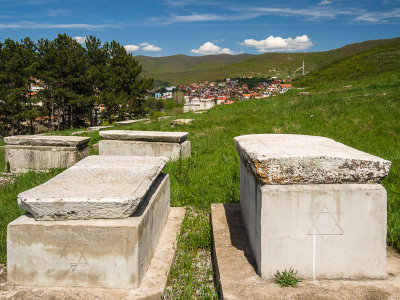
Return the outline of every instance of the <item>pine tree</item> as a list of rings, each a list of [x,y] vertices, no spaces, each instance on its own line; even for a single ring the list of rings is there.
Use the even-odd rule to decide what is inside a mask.
[[[31,119],[31,131],[33,131],[33,119],[37,117],[39,111],[34,107],[35,101],[27,97],[28,89],[33,72],[32,67],[35,57],[34,45],[27,37],[23,42],[19,43],[7,38],[4,43],[0,45],[0,65],[2,66],[0,70],[0,116],[2,124],[2,135],[15,134],[20,134],[22,130],[22,122],[27,119]]]
[[[38,67],[38,76],[45,82],[45,88],[41,94],[45,100],[47,107],[51,110],[53,115],[57,113],[57,124],[59,130],[74,126],[76,121],[76,117],[85,105],[85,96],[88,92],[88,85],[85,79],[88,67],[88,62],[86,57],[84,48],[70,37],[65,34],[59,34],[53,41],[45,40],[39,40],[38,45],[39,62]]]

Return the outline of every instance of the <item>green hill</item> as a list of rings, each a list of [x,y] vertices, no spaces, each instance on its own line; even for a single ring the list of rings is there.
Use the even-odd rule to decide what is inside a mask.
[[[377,46],[400,41],[400,37],[394,39],[387,39],[367,41],[348,45],[338,49],[322,52],[286,53],[267,53],[256,55],[245,54],[235,55],[215,55],[195,57],[183,55],[177,55],[159,58],[143,56],[135,56],[143,66],[144,75],[145,74],[159,80],[166,81],[173,84],[197,82],[208,80],[215,80],[224,79],[230,77],[265,76],[280,76],[300,74],[303,60],[305,60],[306,72],[314,71],[331,63],[350,56],[367,50]]]
[[[295,81],[296,85],[303,86],[313,86],[322,83],[340,82],[368,77],[370,77],[373,81],[375,76],[382,73],[392,71],[396,71],[400,70],[400,40],[397,40],[389,44],[377,46],[368,50],[340,60],[313,72],[303,77],[298,77]]]

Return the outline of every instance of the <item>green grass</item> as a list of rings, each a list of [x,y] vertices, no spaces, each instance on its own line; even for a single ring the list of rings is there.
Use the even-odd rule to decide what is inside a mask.
[[[180,117],[195,119],[192,125],[170,128],[170,120],[155,121],[148,124],[139,123],[127,126],[123,129],[178,131],[188,131],[192,147],[192,157],[181,161],[169,162],[164,171],[170,174],[171,182],[171,206],[187,206],[188,210],[179,239],[177,257],[169,279],[169,285],[165,297],[169,299],[184,299],[188,298],[211,299],[216,297],[216,288],[210,281],[212,270],[209,265],[211,246],[211,233],[209,217],[211,203],[239,202],[239,158],[232,139],[238,135],[264,133],[286,133],[316,135],[328,137],[358,149],[392,161],[392,165],[389,176],[382,182],[388,193],[388,243],[400,251],[400,74],[398,70],[379,74],[372,79],[368,77],[345,82],[352,88],[343,88],[343,82],[332,82],[309,89],[311,96],[305,97],[299,96],[299,91],[293,90],[281,95],[265,99],[246,101],[235,104],[215,107],[203,114],[188,113]],[[0,263],[6,263],[6,224],[23,212],[17,207],[16,197],[18,193],[44,181],[56,173],[35,174],[31,173],[18,177],[18,182],[0,191]],[[99,140],[98,132],[86,134],[92,138],[91,144]]]
[[[302,281],[304,279],[297,277],[297,271],[296,271],[291,268],[289,270],[285,270],[281,272],[278,270],[274,275],[274,281],[282,287],[287,287],[291,286],[292,287],[296,287],[298,282]]]
[[[43,183],[62,171],[62,169],[55,169],[49,172],[42,172],[38,173],[30,172],[22,174],[16,177],[16,182],[12,184],[8,184],[5,188],[0,188],[0,264],[6,264],[6,244],[7,228],[7,224],[15,219],[25,212],[17,206],[17,198],[18,194],[24,191]],[[4,157],[1,158],[4,160]]]

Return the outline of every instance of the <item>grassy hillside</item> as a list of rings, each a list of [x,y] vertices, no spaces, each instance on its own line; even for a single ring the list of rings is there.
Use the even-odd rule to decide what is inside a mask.
[[[372,77],[362,71],[357,78],[346,81],[350,88],[344,88],[343,83],[334,81],[312,87],[310,96],[300,96],[298,90],[291,90],[287,93],[265,99],[246,101],[230,105],[216,107],[201,115],[190,113],[180,116],[194,119],[193,125],[171,128],[169,120],[125,126],[124,129],[173,131],[187,131],[192,145],[192,158],[169,162],[164,170],[171,177],[171,205],[189,207],[179,237],[176,260],[172,268],[165,299],[210,299],[217,298],[216,287],[212,280],[213,271],[211,261],[212,240],[209,214],[211,203],[239,202],[239,158],[232,139],[238,135],[261,133],[285,133],[315,135],[328,137],[358,149],[392,161],[392,166],[388,177],[382,182],[388,193],[388,243],[400,251],[400,79],[400,68],[378,72],[385,67],[374,63],[376,75]],[[0,190],[0,263],[6,263],[6,225],[22,213],[17,204],[17,194],[40,183],[54,175],[56,171],[52,173],[30,173],[18,176],[18,182]],[[92,137],[91,144],[100,139],[98,132],[86,134]]]
[[[395,41],[400,41],[400,37],[395,39],[389,39],[366,41],[361,43],[351,44],[341,48],[329,51],[323,52],[287,53],[266,53],[258,55],[250,55],[246,54],[236,55],[218,55],[195,57],[180,55],[158,58],[139,56],[135,57],[143,64],[143,69],[146,75],[175,84],[182,83],[200,82],[207,80],[213,80],[224,79],[228,77],[255,76],[267,76],[300,74],[300,68],[304,59],[307,72],[313,71],[325,66],[333,62],[366,50]]]
[[[250,58],[255,55],[248,54],[232,55],[224,54],[218,55],[196,56],[189,56],[179,54],[181,55],[176,55],[164,57],[158,57],[138,56],[134,57],[142,64],[144,72],[153,73],[166,73],[183,72],[189,70],[193,70],[212,67],[213,65],[218,66],[229,64]]]
[[[376,75],[393,70],[400,70],[400,40],[398,40],[389,44],[377,46],[367,51],[357,54],[351,56],[338,61],[318,70],[313,72],[307,76],[297,78],[295,81],[296,85],[307,86],[311,86],[333,82],[352,80],[362,77],[365,78],[369,78],[373,81]]]

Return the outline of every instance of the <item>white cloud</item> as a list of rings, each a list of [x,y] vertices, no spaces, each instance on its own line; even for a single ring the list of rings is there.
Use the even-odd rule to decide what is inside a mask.
[[[140,47],[136,45],[124,45],[125,50],[128,52],[134,52],[138,50],[139,50]]]
[[[145,51],[150,51],[155,52],[163,50],[161,49],[163,48],[146,43],[141,43],[140,45],[142,46],[142,50]]]
[[[77,37],[73,37],[73,40],[77,41],[79,44],[84,44],[86,40],[86,37],[75,36]]]
[[[310,38],[306,35],[298,36],[294,39],[289,37],[290,38],[275,37],[271,35],[267,38],[263,40],[246,39],[240,44],[248,47],[252,47],[256,48],[258,52],[286,51],[293,51],[304,50],[314,45],[313,44]]]
[[[228,48],[222,48],[218,46],[211,42],[207,42],[205,43],[197,49],[192,49],[191,52],[197,54],[205,55],[220,54],[233,54],[233,51]]]
[[[332,4],[332,1],[327,0],[323,0],[317,5],[327,5]]]
[[[98,25],[81,23],[63,24],[39,23],[35,22],[27,22],[23,22],[13,23],[0,23],[0,29],[90,29],[92,30],[108,28],[122,28],[122,26],[118,24],[102,24]]]
[[[48,9],[46,14],[48,15],[46,16],[54,17],[62,15],[66,15],[70,14],[71,11],[67,10],[59,9]]]
[[[364,21],[376,23],[381,22],[387,22],[389,18],[390,19],[400,18],[400,9],[395,9],[389,12],[384,12],[366,13],[362,14],[355,19],[359,21]]]

